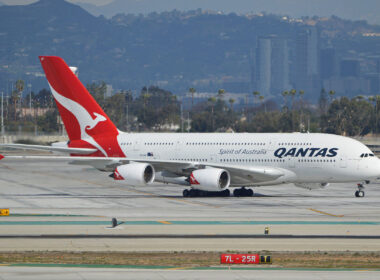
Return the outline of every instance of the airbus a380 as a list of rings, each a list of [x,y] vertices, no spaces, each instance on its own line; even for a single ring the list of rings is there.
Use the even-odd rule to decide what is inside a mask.
[[[327,187],[329,183],[357,183],[368,182],[380,177],[380,160],[363,144],[350,138],[328,134],[300,133],[206,133],[124,133],[118,130],[109,118],[86,89],[72,70],[60,57],[41,56],[40,60],[59,111],[63,121],[70,141],[49,146],[23,145],[12,144],[7,146],[25,149],[40,149],[69,154],[65,156],[0,156],[0,159],[43,160],[60,160],[79,165],[88,165],[102,171],[112,172],[111,176],[116,180],[124,180],[126,185],[147,185],[157,182],[170,183],[189,187],[183,190],[183,196],[204,196],[217,193],[223,196],[230,196],[230,189],[235,188],[233,194],[237,196],[253,196],[252,190],[243,188],[292,183],[296,186],[310,189]],[[364,196],[363,185],[358,183],[359,188],[354,194],[359,197]]]

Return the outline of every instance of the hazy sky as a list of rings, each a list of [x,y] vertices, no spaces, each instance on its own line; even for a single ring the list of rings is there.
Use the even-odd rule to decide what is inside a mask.
[[[334,15],[345,19],[362,20],[366,20],[370,23],[380,24],[380,0],[66,0],[73,3],[89,3],[97,5],[107,5],[103,7],[95,7],[87,6],[84,8],[95,16],[102,15],[110,18],[118,13],[148,14],[151,12],[157,12],[170,11],[174,9],[185,10],[193,10],[199,8],[206,10],[216,10],[228,13],[233,12],[241,14],[247,13],[258,13],[264,11],[270,13],[286,15],[297,18],[304,16],[313,16],[317,15],[322,17]],[[38,0],[0,0],[0,2],[11,5],[32,3]]]
[[[112,0],[69,0],[67,1],[75,3],[82,2],[91,3],[96,5],[100,5],[105,4],[112,2]],[[3,4],[14,5],[23,4],[27,4],[38,1],[36,0],[0,0],[0,2],[5,3]]]

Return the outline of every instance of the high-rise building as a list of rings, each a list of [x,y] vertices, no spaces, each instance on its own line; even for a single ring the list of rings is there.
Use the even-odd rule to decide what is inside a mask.
[[[325,48],[327,49],[322,49],[320,52],[320,76],[322,80],[329,79],[337,75],[338,74],[337,63],[336,53],[335,49],[331,48]]]
[[[320,88],[319,68],[318,57],[318,48],[319,50],[318,41],[318,29],[314,26],[309,26],[298,32],[296,39],[295,69],[294,84],[298,90],[304,90],[311,93],[313,95],[319,94]]]
[[[359,77],[360,75],[360,64],[358,60],[352,59],[345,59],[341,61],[340,66],[340,71],[341,77]]]
[[[289,75],[289,55],[288,42],[285,38],[274,37],[271,42],[272,48],[271,70],[272,74],[271,85],[271,93],[276,95],[281,93],[283,91],[290,88]]]
[[[271,77],[271,60],[272,54],[271,37],[260,37],[258,40],[257,50],[256,65],[256,80],[257,88],[259,92],[265,95],[270,95]]]
[[[265,95],[278,95],[284,90],[289,88],[289,61],[287,40],[274,35],[272,36],[259,37],[257,43],[256,54],[253,68],[254,70],[254,89]]]

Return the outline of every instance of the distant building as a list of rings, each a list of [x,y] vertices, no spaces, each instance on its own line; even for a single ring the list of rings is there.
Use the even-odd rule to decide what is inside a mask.
[[[328,49],[322,49],[320,52],[320,76],[322,80],[329,79],[333,77],[338,75],[338,63],[335,49],[331,48],[326,48]]]
[[[264,95],[278,95],[284,90],[289,88],[289,66],[288,43],[286,39],[274,35],[272,36],[258,37],[256,52],[253,69],[254,73],[253,78],[254,79],[253,86],[253,90],[258,91]]]
[[[370,90],[370,80],[366,78],[360,77],[335,77],[333,78],[324,80],[323,83],[323,87],[327,90],[333,90],[340,95],[349,96],[353,97],[362,94],[368,93]]]
[[[256,83],[257,89],[261,94],[265,95],[269,95],[271,87],[271,68],[272,62],[271,64],[272,53],[271,38],[267,37],[262,37],[258,39],[256,58]]]
[[[113,94],[113,89],[112,85],[108,85],[107,83],[106,87],[106,91],[105,96],[107,97],[111,97]]]
[[[360,64],[358,60],[350,59],[345,59],[341,61],[340,66],[340,73],[341,77],[359,77],[360,75]]]
[[[380,94],[380,73],[371,73],[366,75],[367,79],[368,77],[369,83],[369,88],[370,92],[368,93],[375,95],[376,93],[376,95]]]
[[[288,41],[285,39],[276,37],[272,39],[272,49],[271,70],[272,74],[271,85],[271,90],[272,94],[278,94],[285,90],[290,88],[289,73],[289,54]]]
[[[314,26],[308,26],[308,27],[298,32],[296,39],[295,69],[294,83],[297,90],[304,90],[314,95],[319,94],[320,88],[319,65],[318,61],[319,45],[318,39],[319,37],[317,28]]]

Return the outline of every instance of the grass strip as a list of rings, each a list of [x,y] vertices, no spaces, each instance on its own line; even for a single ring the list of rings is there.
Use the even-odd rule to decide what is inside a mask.
[[[115,266],[150,267],[166,268],[181,267],[198,269],[207,268],[222,269],[226,266],[220,264],[220,253],[214,252],[147,252],[142,253],[104,252],[60,252],[56,251],[36,252],[31,252],[0,252],[0,264],[25,265],[40,265],[99,266]],[[315,269],[380,269],[380,252],[266,252],[257,252],[262,255],[271,255],[273,259],[273,265],[260,265],[260,268]],[[253,265],[243,265],[241,266],[231,266],[242,268],[258,267]],[[232,252],[230,251],[226,253],[257,253],[255,252]]]

